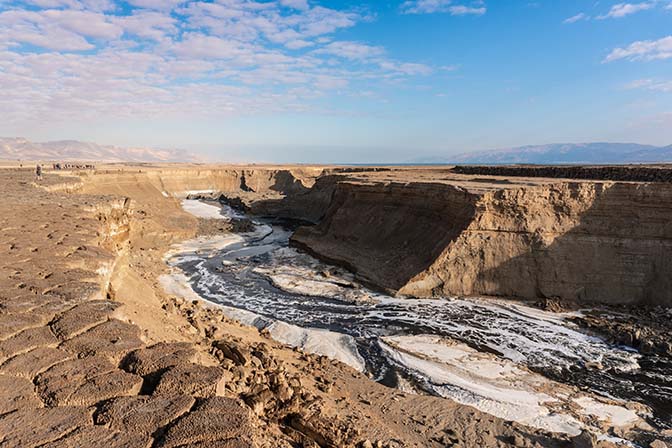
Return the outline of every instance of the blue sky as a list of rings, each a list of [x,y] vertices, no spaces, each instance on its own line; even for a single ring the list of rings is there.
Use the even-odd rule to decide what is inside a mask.
[[[120,145],[184,148],[221,160],[295,162],[398,162],[484,149],[561,142],[610,141],[672,145],[672,0],[619,1],[539,0],[408,0],[364,2],[327,0],[223,0],[201,1],[159,0],[54,0],[0,1],[0,113],[0,136],[23,136],[34,140],[75,139]]]

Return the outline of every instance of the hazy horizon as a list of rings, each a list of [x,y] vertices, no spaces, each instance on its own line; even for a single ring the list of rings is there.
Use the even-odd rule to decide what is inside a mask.
[[[409,160],[528,145],[569,142],[633,142],[663,146],[672,144],[672,0],[584,2],[452,0],[398,0],[384,3],[343,0],[211,0],[207,1],[107,0],[25,0],[0,3],[0,84],[3,96],[0,135],[25,137],[33,141],[78,140],[128,147],[183,148],[216,160],[241,161],[372,162]]]

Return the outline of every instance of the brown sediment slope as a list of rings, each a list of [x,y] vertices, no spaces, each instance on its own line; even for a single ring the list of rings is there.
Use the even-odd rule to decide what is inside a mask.
[[[450,295],[484,295],[526,298],[560,298],[579,302],[672,304],[672,262],[667,255],[672,247],[672,186],[666,183],[583,181],[531,178],[504,178],[454,174],[448,171],[428,170],[365,175],[338,183],[333,200],[322,222],[318,226],[299,229],[293,237],[293,243],[314,254],[349,267],[364,280],[384,289],[415,296]],[[418,182],[408,181],[412,174],[420,178]]]

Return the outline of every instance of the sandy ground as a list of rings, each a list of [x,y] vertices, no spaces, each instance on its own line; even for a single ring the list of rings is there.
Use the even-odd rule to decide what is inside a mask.
[[[269,339],[267,334],[228,319],[216,308],[163,291],[159,278],[168,272],[163,256],[174,243],[195,236],[199,222],[182,210],[179,201],[136,186],[131,189],[88,176],[86,182],[47,173],[43,181],[35,185],[32,170],[0,169],[3,198],[0,209],[0,445],[10,447],[52,446],[281,447],[352,447],[611,446],[608,442],[597,442],[584,435],[570,441],[566,436],[547,434],[499,419],[446,399],[408,394],[382,386],[342,363],[293,350]]]

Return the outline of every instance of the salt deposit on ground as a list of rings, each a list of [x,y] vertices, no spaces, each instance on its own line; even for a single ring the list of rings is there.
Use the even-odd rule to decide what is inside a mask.
[[[310,352],[326,355],[362,370],[367,369],[371,352],[395,371],[406,390],[419,390],[450,398],[496,416],[542,429],[576,435],[587,427],[599,435],[610,427],[631,426],[642,421],[638,414],[617,402],[611,402],[532,372],[527,366],[560,369],[564,366],[597,360],[614,371],[627,371],[638,368],[638,354],[610,346],[600,339],[584,334],[565,319],[567,315],[544,312],[515,302],[491,300],[400,299],[373,293],[357,284],[351,274],[287,247],[289,232],[278,226],[257,225],[253,233],[234,235],[232,239],[211,244],[212,237],[204,241],[192,240],[173,261],[173,265],[185,260],[192,278],[183,277],[180,281],[189,282],[207,299],[219,305],[229,317],[270,332],[274,339]],[[357,345],[370,340],[383,349],[359,353]],[[421,328],[426,332],[437,332],[430,336],[397,335],[411,328]],[[448,337],[482,347],[483,353]],[[205,248],[214,247],[217,257],[214,261]],[[281,291],[269,287],[261,278],[269,281]],[[315,329],[326,324],[329,329]]]
[[[188,301],[199,300],[199,301],[203,299],[193,290],[189,284],[189,280],[187,276],[178,272],[172,272],[174,273],[161,275],[159,281],[164,291],[169,294],[175,296],[180,297]]]
[[[321,275],[309,268],[286,265],[284,266],[277,266],[272,269],[260,268],[255,268],[254,271],[267,277],[276,287],[290,293],[318,297],[325,297],[352,302],[372,300],[371,295],[364,290],[342,278]]]
[[[635,423],[640,420],[639,416],[634,411],[621,406],[616,406],[598,402],[590,397],[581,397],[574,400],[583,410],[587,414],[591,415],[604,422],[610,423],[617,427],[627,426]]]
[[[202,201],[184,199],[181,203],[183,209],[196,217],[208,219],[229,219],[222,214],[222,210],[220,206],[208,204]]]
[[[582,396],[571,400],[578,392],[570,387],[554,382],[495,355],[479,352],[463,344],[436,336],[422,335],[418,336],[395,336],[382,338],[382,347],[392,359],[413,374],[419,381],[423,381],[440,395],[475,407],[480,410],[502,418],[546,430],[576,435],[589,426],[586,422],[593,416],[605,423],[604,427],[628,427],[643,420],[636,413],[622,405],[603,403],[594,397]],[[592,427],[593,431],[598,432],[603,429]],[[579,405],[578,412],[572,402]]]
[[[340,361],[360,371],[365,371],[365,364],[363,359],[357,350],[355,340],[350,336],[326,330],[319,329],[303,328],[280,321],[276,321],[267,327],[273,339],[291,346],[300,348],[305,351],[311,353],[321,354]]]
[[[178,243],[172,246],[171,250],[167,252],[165,258],[169,259],[178,255],[182,261],[191,255],[197,255],[201,256],[209,254],[214,254],[234,244],[240,243],[244,241],[243,237],[237,234],[228,234],[224,235],[219,235],[195,238]]]
[[[244,324],[254,326],[260,329],[267,329],[273,339],[291,346],[299,348],[309,353],[320,354],[340,361],[360,371],[365,371],[365,362],[357,350],[355,339],[351,336],[322,329],[304,328],[264,317],[254,313],[230,307],[215,305],[211,302],[203,300],[192,288],[187,275],[177,272],[160,276],[160,283],[166,292],[189,301],[196,300],[202,301],[211,306],[216,306],[224,311],[227,316]],[[213,246],[208,239],[204,240],[193,240],[174,246],[172,256],[180,258],[188,257],[189,252],[196,251],[211,250]],[[187,248],[187,253],[180,250]]]
[[[301,349],[305,352],[327,356],[340,361],[360,371],[364,371],[365,367],[364,361],[357,351],[355,340],[351,336],[319,329],[304,328],[263,317],[251,312],[230,307],[215,305],[211,302],[205,301],[191,288],[188,277],[183,274],[175,272],[171,274],[166,274],[160,277],[160,282],[165,291],[169,294],[183,298],[188,301],[197,300],[205,302],[209,306],[215,306],[221,309],[229,317],[245,325],[255,326],[259,329],[267,329],[274,340]]]
[[[190,196],[199,195],[207,195],[211,194],[216,193],[216,190],[210,189],[204,189],[200,190],[189,190],[181,191],[173,193],[173,196],[179,198],[185,198]]]

